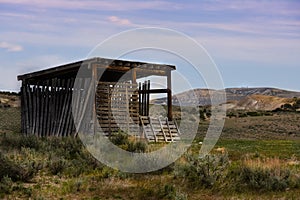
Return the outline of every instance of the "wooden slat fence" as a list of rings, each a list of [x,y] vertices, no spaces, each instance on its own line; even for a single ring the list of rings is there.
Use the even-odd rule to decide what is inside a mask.
[[[97,89],[96,101],[96,105],[97,115],[99,122],[101,128],[103,132],[109,135],[114,132],[118,132],[120,129],[128,133],[136,135],[139,134],[139,114],[138,93],[138,89],[137,84],[128,83],[128,82],[121,83],[103,82],[99,82]]]
[[[31,85],[23,82],[21,89],[21,100],[22,108],[21,112],[22,118],[22,133],[29,135],[34,135],[42,137],[50,136],[54,135],[59,136],[65,136],[72,135],[75,131],[74,123],[73,122],[71,105],[72,99],[72,95],[74,80],[73,78],[65,80],[64,81],[56,78],[44,81],[42,84]]]

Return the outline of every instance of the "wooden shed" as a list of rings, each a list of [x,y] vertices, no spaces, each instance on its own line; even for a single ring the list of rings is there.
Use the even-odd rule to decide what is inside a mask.
[[[80,105],[83,103],[80,99],[72,99],[74,91],[81,96],[89,96],[89,90],[86,89],[92,80],[97,80],[96,87],[95,104],[93,114],[96,115],[102,129],[105,133],[110,134],[121,129],[129,132],[133,132],[140,137],[145,137],[150,141],[174,141],[178,136],[178,128],[176,123],[172,118],[172,108],[171,71],[177,69],[172,65],[159,64],[122,60],[116,60],[97,57],[55,67],[18,76],[17,79],[22,82],[21,91],[21,107],[22,133],[26,135],[49,136],[65,136],[76,135],[76,129],[74,123],[74,112],[72,116],[72,103]],[[151,119],[149,116],[149,95],[155,93],[167,93],[167,119],[155,118]],[[151,76],[166,76],[166,88],[156,89],[150,89],[150,81],[145,81],[142,83],[137,83],[137,79],[144,78]],[[84,90],[74,88],[75,79]],[[79,70],[85,68],[85,74],[78,76]],[[78,113],[84,113],[85,110],[79,110]]]

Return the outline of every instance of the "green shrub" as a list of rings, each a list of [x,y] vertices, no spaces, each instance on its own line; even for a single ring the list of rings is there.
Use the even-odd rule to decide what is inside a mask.
[[[239,112],[238,115],[238,117],[242,118],[243,117],[247,117],[247,114],[243,112]]]
[[[0,195],[5,194],[10,194],[12,191],[13,182],[11,178],[7,176],[5,176],[1,178],[0,183]]]
[[[293,105],[293,107],[295,110],[300,108],[300,97],[298,100],[296,97],[295,102]]]
[[[228,112],[226,116],[230,118],[235,117],[237,117],[237,114],[235,112],[229,111],[231,112]]]
[[[69,177],[77,177],[82,174],[90,172],[97,168],[101,168],[104,166],[94,158],[84,147],[79,139],[71,138],[52,138],[46,143],[49,143],[47,148],[51,148],[51,154],[49,154],[48,163],[49,172],[54,175],[63,174]]]
[[[22,160],[18,163],[16,163],[7,159],[7,158],[0,153],[0,179],[1,179],[7,176],[8,177],[12,179],[14,181],[28,181],[36,174],[37,170],[36,164],[34,161],[26,160]]]
[[[199,159],[198,155],[187,155],[188,162],[184,164],[178,164],[175,168],[175,177],[180,177],[188,181],[189,185],[197,188],[201,187],[206,188],[210,188],[215,185],[216,182],[222,179],[225,175],[225,170],[229,163],[228,154],[218,154],[212,155],[212,154]]]
[[[69,180],[65,182],[63,182],[62,187],[63,194],[75,193],[80,192],[81,188],[82,190],[83,180],[81,179],[73,179]]]
[[[262,113],[255,111],[249,111],[245,113],[248,115],[246,116],[252,116],[253,117],[258,116],[262,116]]]
[[[66,159],[72,160],[73,159],[77,159],[82,156],[82,151],[84,147],[81,142],[80,139],[71,137],[57,138],[59,137],[50,137],[52,138],[48,138],[45,140],[45,144],[46,148],[45,147],[44,151],[49,151],[53,152],[58,156],[63,157]]]
[[[201,120],[205,120],[206,118],[206,113],[202,110],[199,111],[200,117]]]
[[[282,105],[281,108],[282,109],[287,111],[291,111],[294,110],[293,106],[291,105],[292,104],[286,103]]]
[[[42,139],[41,139],[33,135],[29,136],[25,136],[20,134],[6,134],[1,140],[1,145],[7,147],[7,148],[18,149],[20,150],[22,148],[31,148],[37,150],[38,150],[43,146]]]
[[[53,175],[57,175],[62,173],[66,166],[66,161],[63,159],[59,158],[55,158],[51,160],[50,160],[48,164],[48,168],[51,174]]]
[[[264,116],[273,116],[273,113],[270,111],[265,111],[264,114]]]
[[[127,134],[123,132],[119,131],[119,132],[112,134],[112,136],[110,138],[111,142],[116,145],[125,150],[131,152],[146,152],[147,148],[147,144],[145,142],[141,141],[134,141],[130,140],[128,134]]]
[[[164,198],[170,199],[174,199],[174,198],[176,194],[176,190],[174,186],[174,185],[167,184],[163,187],[163,191],[161,191],[161,197]]]
[[[118,146],[122,145],[126,145],[129,141],[128,138],[128,134],[124,133],[120,131],[111,135],[110,139],[112,143]]]
[[[0,152],[0,179],[3,179],[4,177],[8,177],[14,180],[18,180],[19,174],[19,167],[14,164],[14,163],[10,161]]]
[[[147,148],[147,144],[144,142],[140,141],[134,142],[130,141],[129,143],[128,141],[127,148],[126,150],[132,152],[145,152]]]
[[[159,192],[159,199],[163,199],[178,200],[185,200],[187,199],[187,195],[177,190],[175,186],[170,184],[166,184]]]
[[[254,169],[250,168],[250,167],[243,166],[238,169],[239,170],[237,174],[238,179],[237,182],[238,183],[237,187],[240,189],[245,188],[256,191],[283,191],[289,187],[290,183],[290,172],[288,169],[284,170],[281,170],[279,175],[275,175],[274,171],[271,169],[258,169],[260,168]]]

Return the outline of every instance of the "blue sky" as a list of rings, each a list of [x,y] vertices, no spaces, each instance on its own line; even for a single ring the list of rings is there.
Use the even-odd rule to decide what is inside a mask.
[[[103,0],[13,0],[0,0],[0,20],[1,24],[0,35],[0,90],[7,90],[18,91],[20,85],[16,80],[17,75],[61,64],[84,59],[96,45],[112,35],[134,28],[147,27],[158,27],[174,29],[193,38],[207,50],[219,69],[224,81],[225,87],[245,87],[268,86],[300,91],[300,1],[286,1],[282,0],[266,1],[222,1],[218,0],[206,1],[173,1]]]

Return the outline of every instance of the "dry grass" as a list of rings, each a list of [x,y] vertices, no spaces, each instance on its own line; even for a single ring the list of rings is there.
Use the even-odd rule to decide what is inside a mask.
[[[300,113],[286,113],[278,113],[271,116],[258,116],[254,117],[234,118],[226,118],[225,124],[222,135],[222,138],[241,139],[251,139],[270,140],[274,139],[278,140],[279,139],[284,140],[282,139],[300,140],[300,127],[299,123],[300,117]]]
[[[286,168],[286,162],[283,161],[278,158],[252,158],[248,157],[243,160],[243,165],[251,169],[257,170],[255,169],[262,170],[271,170],[275,172],[275,175],[280,175],[280,171],[285,168]]]

